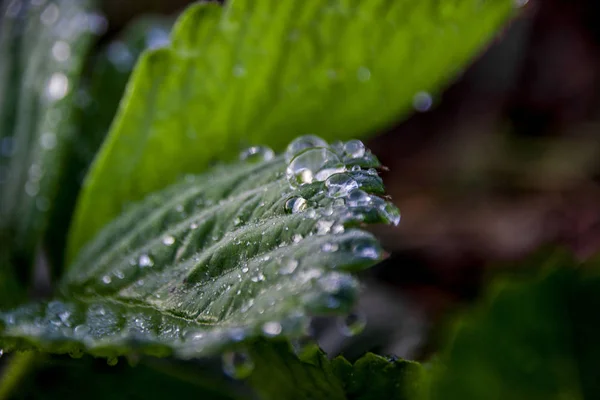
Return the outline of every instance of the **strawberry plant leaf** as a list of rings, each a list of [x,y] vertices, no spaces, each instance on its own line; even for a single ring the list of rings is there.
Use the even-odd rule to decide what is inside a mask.
[[[311,316],[349,312],[358,293],[358,283],[350,273],[371,266],[382,258],[382,251],[375,237],[359,228],[363,223],[398,223],[400,215],[394,206],[376,195],[383,193],[383,184],[373,167],[378,165],[377,159],[357,141],[327,145],[322,139],[307,137],[294,140],[285,155],[274,157],[271,150],[254,148],[244,154],[247,159],[241,163],[217,167],[202,176],[191,176],[135,205],[109,225],[82,251],[63,279],[62,298],[45,304],[34,304],[0,314],[0,346],[8,350],[31,348],[58,353],[83,351],[98,356],[114,357],[137,352],[161,356],[171,354],[183,358],[212,355],[237,342],[257,336],[296,336],[303,333]]]
[[[465,314],[458,322],[448,347],[428,378],[427,392],[423,398],[432,399],[463,399],[468,398],[509,399],[581,399],[594,398],[600,389],[597,362],[600,352],[595,342],[600,334],[600,322],[597,311],[600,306],[600,274],[595,260],[582,265],[565,252],[544,254],[543,270],[536,278],[503,278],[494,282],[485,299],[478,307]],[[535,264],[528,262],[523,265],[522,271]]]
[[[177,22],[173,32],[171,46],[146,53],[137,66],[109,135],[91,169],[79,200],[69,239],[69,259],[127,204],[168,185],[184,173],[200,173],[215,160],[225,161],[236,154],[240,146],[266,144],[280,151],[291,138],[310,133],[329,138],[345,139],[374,133],[408,112],[417,93],[434,90],[453,76],[493,34],[511,13],[514,0],[393,1],[329,0],[283,1],[274,0],[232,0],[223,7],[215,3],[201,3],[190,7]]]

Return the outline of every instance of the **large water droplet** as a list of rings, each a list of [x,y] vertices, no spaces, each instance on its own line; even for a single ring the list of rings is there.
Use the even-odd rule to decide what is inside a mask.
[[[338,325],[342,334],[349,337],[354,336],[362,332],[366,325],[366,318],[362,313],[354,312],[338,320]]]
[[[282,325],[278,322],[274,321],[270,321],[263,324],[262,329],[263,333],[267,336],[272,337],[279,335],[282,331]]]
[[[264,146],[253,146],[246,149],[241,152],[239,157],[241,161],[257,162],[268,161],[273,159],[275,155],[272,149],[268,147]]]
[[[279,262],[280,266],[279,273],[283,275],[287,275],[291,274],[295,271],[299,264],[298,260],[295,259],[291,257],[283,256],[280,260]]]
[[[294,140],[290,143],[286,149],[285,156],[286,162],[288,163],[297,155],[306,150],[310,148],[321,147],[328,148],[328,143],[324,140],[314,135],[306,135],[298,138]]]
[[[295,157],[289,164],[286,170],[286,175],[292,187],[297,187],[303,185],[312,183],[314,181],[322,181],[326,179],[330,176],[336,173],[342,172],[346,169],[335,153],[326,148],[315,148],[306,150]]]
[[[141,267],[152,267],[154,264],[154,262],[150,256],[146,254],[143,254],[139,257],[138,264]]]
[[[287,200],[284,207],[287,213],[291,213],[293,214],[301,212],[307,208],[307,202],[304,198],[300,196],[301,197],[293,197]]]
[[[352,158],[359,158],[364,156],[365,154],[365,147],[363,143],[359,140],[350,140],[344,144],[344,153]]]
[[[254,368],[254,363],[246,351],[230,351],[224,353],[222,357],[223,371],[229,376],[235,379],[243,379],[249,376],[252,372]]]
[[[350,207],[360,207],[367,206],[371,204],[371,196],[361,190],[357,189],[350,192],[346,200],[346,204]]]
[[[388,202],[386,202],[380,206],[380,210],[389,221],[389,222],[395,226],[399,224],[401,217],[401,216],[400,212],[396,206]]]
[[[339,198],[346,197],[353,190],[359,187],[358,183],[352,178],[352,176],[346,173],[338,173],[330,176],[325,182],[327,189],[327,196],[331,198]]]

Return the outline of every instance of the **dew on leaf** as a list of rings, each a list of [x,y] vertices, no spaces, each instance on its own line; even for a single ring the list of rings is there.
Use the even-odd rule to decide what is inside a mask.
[[[169,235],[162,237],[162,243],[167,246],[170,246],[174,244],[175,243],[175,239],[173,236]]]
[[[346,204],[350,207],[357,207],[366,206],[370,205],[371,201],[371,196],[361,190],[357,189],[352,191],[347,195]]]
[[[422,91],[415,94],[413,98],[413,106],[415,110],[421,112],[425,112],[430,110],[433,104],[433,100],[431,95],[427,92]]]
[[[293,214],[301,212],[307,208],[307,200],[300,196],[298,197],[293,197],[289,199],[286,201],[284,206],[287,213],[289,213]]]
[[[228,351],[223,354],[222,358],[223,370],[226,374],[232,378],[237,379],[243,379],[248,377],[252,372],[254,368],[254,363],[246,351]]]
[[[59,18],[60,14],[60,11],[57,5],[53,3],[50,3],[44,10],[40,15],[40,19],[43,24],[47,26],[50,26],[56,23]]]
[[[360,158],[364,156],[365,154],[365,147],[363,143],[359,140],[350,140],[344,144],[344,150],[345,154],[352,158]]]
[[[285,157],[287,164],[296,156],[307,149],[319,147],[325,148],[328,147],[328,143],[324,140],[317,136],[313,135],[304,135],[294,140],[286,147]]]
[[[357,77],[360,82],[364,82],[368,81],[371,77],[371,72],[367,67],[363,66],[361,66],[357,71]]]
[[[286,170],[286,175],[288,180],[293,188],[317,181],[323,181],[333,174],[346,170],[339,158],[334,152],[327,148],[312,148],[300,153],[290,161]]]
[[[255,162],[259,162],[268,161],[273,159],[275,155],[273,150],[266,146],[253,146],[246,149],[241,152],[239,157],[241,161]]]
[[[338,173],[330,176],[325,182],[327,189],[327,196],[331,198],[335,198],[346,197],[353,190],[359,187],[358,183],[352,178],[352,176],[346,173]]]
[[[338,250],[339,248],[339,246],[335,243],[331,243],[327,242],[329,243],[324,243],[321,247],[322,251],[327,252],[334,252]]]
[[[272,337],[279,335],[282,331],[282,325],[278,322],[274,321],[270,321],[263,324],[262,329],[263,333],[267,336]]]
[[[352,251],[355,256],[360,258],[367,259],[378,260],[381,256],[381,251],[372,241],[364,240],[356,243],[352,246]]]
[[[60,62],[64,62],[68,60],[71,54],[71,50],[70,46],[67,42],[61,41],[56,41],[52,47],[51,51],[53,56],[56,60]]]
[[[152,267],[154,264],[154,262],[150,256],[146,254],[143,254],[139,257],[138,264],[141,267]]]
[[[291,274],[295,271],[299,264],[298,260],[295,259],[291,257],[285,256],[283,256],[279,261],[280,268],[279,269],[279,273],[283,275],[287,275]]]

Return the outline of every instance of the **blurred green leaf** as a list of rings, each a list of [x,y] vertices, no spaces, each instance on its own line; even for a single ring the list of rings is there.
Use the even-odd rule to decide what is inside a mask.
[[[297,349],[299,356],[295,355],[287,343],[256,341],[249,346],[248,352],[255,365],[255,369],[246,381],[255,389],[261,399],[269,400],[286,399],[294,400],[313,399],[346,399],[350,400],[407,399],[413,393],[415,384],[420,382],[420,366],[416,363],[398,359],[392,360],[369,353],[352,364],[341,356],[333,360],[329,360],[324,352],[315,345],[310,344],[303,348]]]
[[[61,175],[60,189],[56,199],[45,241],[51,264],[58,267],[64,264],[64,255],[69,224],[75,207],[75,202],[85,175],[108,130],[116,112],[130,75],[138,58],[143,51],[166,45],[174,19],[169,17],[145,16],[134,21],[118,37],[107,44],[87,61],[88,71],[84,72],[77,90],[76,113],[77,130],[68,144],[64,169],[69,172]],[[54,268],[53,272],[58,273],[62,271],[58,268]]]
[[[32,261],[42,236],[48,225],[48,216],[52,209],[58,188],[57,184],[63,171],[65,145],[74,131],[73,112],[74,88],[80,75],[83,59],[89,47],[92,36],[98,29],[98,16],[90,11],[90,2],[77,0],[55,0],[50,2],[16,1],[3,2],[1,13],[0,60],[0,230],[1,246],[8,252],[11,259],[18,259],[19,265],[29,265]]]
[[[147,198],[111,223],[86,247],[68,271],[63,283],[63,300],[25,306],[11,312],[0,313],[0,346],[8,350],[34,348],[44,351],[60,353],[84,351],[94,355],[110,357],[139,352],[159,356],[173,354],[182,358],[211,355],[232,344],[254,336],[300,335],[312,314],[323,315],[348,312],[356,299],[359,283],[348,273],[369,267],[382,258],[382,252],[376,239],[370,234],[356,228],[357,224],[398,222],[397,208],[374,194],[383,194],[383,182],[371,167],[379,165],[377,160],[368,150],[359,155],[345,153],[346,145],[333,148],[319,147],[304,151],[292,164],[310,154],[326,155],[335,163],[313,171],[317,177],[326,172],[347,171],[333,176],[348,179],[355,190],[352,198],[330,197],[331,182],[316,181],[291,189],[285,172],[288,165],[283,156],[273,158],[273,153],[264,152],[265,160],[249,160],[236,164],[220,166],[201,176],[189,176],[181,182]]]
[[[72,260],[76,253],[103,226],[121,212],[124,205],[169,184],[182,174],[202,171],[215,160],[226,160],[238,152],[241,146],[265,144],[280,150],[291,138],[308,133],[339,139],[373,134],[411,110],[414,94],[436,89],[454,75],[493,34],[512,12],[513,0],[394,1],[328,0],[287,1],[273,0],[232,0],[224,8],[214,3],[202,3],[190,7],[177,22],[172,39],[172,46],[146,53],[138,64],[110,133],[93,165],[78,203],[69,241],[68,258]]]
[[[430,377],[429,392],[426,397],[430,399],[512,399],[516,400],[555,399],[594,399],[600,392],[600,373],[597,364],[600,354],[597,340],[600,335],[600,319],[597,314],[600,304],[600,272],[595,261],[581,265],[564,253],[545,254],[543,273],[535,279],[500,279],[495,282],[482,304],[459,320],[451,342]]]

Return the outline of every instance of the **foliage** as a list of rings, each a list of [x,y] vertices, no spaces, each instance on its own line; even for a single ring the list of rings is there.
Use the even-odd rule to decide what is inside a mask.
[[[0,345],[4,375],[0,381],[0,397],[45,398],[81,397],[74,383],[89,380],[88,397],[146,398],[164,394],[220,399],[262,398],[267,399],[411,399],[442,394],[487,395],[467,377],[480,376],[483,383],[521,382],[526,370],[506,370],[490,351],[488,368],[476,369],[471,346],[503,327],[509,347],[545,326],[565,326],[532,347],[540,354],[558,342],[556,364],[545,374],[558,377],[548,391],[564,389],[575,397],[595,392],[594,376],[576,375],[577,368],[588,368],[594,354],[582,351],[569,335],[595,336],[596,329],[576,318],[575,290],[593,301],[594,284],[568,273],[514,291],[527,300],[518,332],[504,324],[503,314],[473,317],[472,330],[459,331],[453,344],[431,374],[417,363],[368,353],[352,363],[340,356],[332,360],[312,342],[304,345],[312,317],[348,314],[354,307],[361,286],[353,274],[370,267],[385,256],[376,238],[364,229],[371,223],[399,223],[400,213],[385,197],[377,158],[356,138],[372,135],[410,112],[415,94],[437,91],[463,67],[512,13],[512,0],[395,1],[323,0],[301,1],[233,0],[224,5],[201,3],[189,7],[178,20],[169,41],[163,33],[171,20],[144,20],[99,50],[91,46],[106,22],[87,2],[68,0],[3,2],[0,44]],[[33,266],[49,262],[59,283],[51,300],[25,303]],[[561,304],[568,308],[559,315],[548,311]],[[558,375],[556,371],[568,364],[571,374]],[[229,378],[212,368],[221,362]],[[106,357],[111,368],[89,357]],[[96,157],[82,187],[81,176]],[[241,148],[248,146],[237,162],[232,161]],[[509,292],[506,302],[517,307]],[[146,48],[134,70],[135,58]]]

